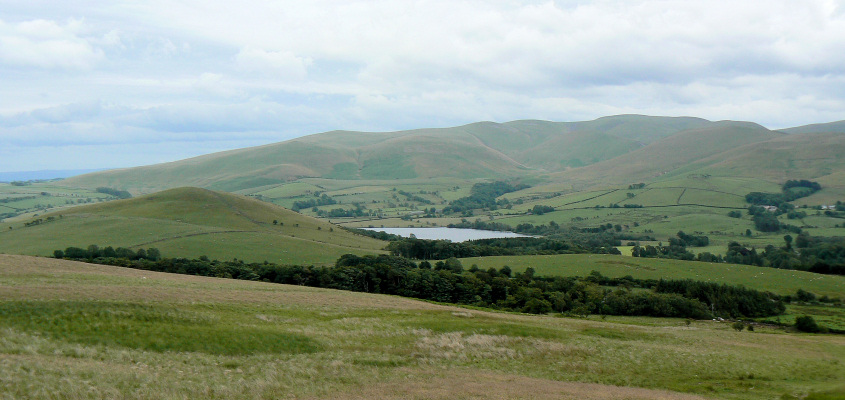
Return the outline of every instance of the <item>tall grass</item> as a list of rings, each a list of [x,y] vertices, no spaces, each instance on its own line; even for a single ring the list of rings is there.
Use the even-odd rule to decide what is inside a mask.
[[[320,350],[320,344],[304,335],[276,330],[270,326],[233,324],[229,321],[222,321],[217,313],[189,311],[171,306],[109,302],[67,302],[49,301],[45,302],[5,302],[0,305],[0,325],[83,345],[104,346],[114,346],[159,352],[198,352],[223,355],[244,355],[258,353],[308,353]]]

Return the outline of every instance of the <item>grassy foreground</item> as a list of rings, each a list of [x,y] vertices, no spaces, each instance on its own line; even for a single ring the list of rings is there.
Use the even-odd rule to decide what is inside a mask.
[[[784,395],[800,398],[813,391],[843,394],[841,378],[845,372],[845,336],[795,334],[760,326],[753,332],[736,332],[726,323],[646,318],[610,318],[606,321],[496,313],[438,305],[395,297],[262,283],[166,274],[34,257],[0,255],[0,398],[392,398],[487,399],[522,398],[613,399],[777,398]]]

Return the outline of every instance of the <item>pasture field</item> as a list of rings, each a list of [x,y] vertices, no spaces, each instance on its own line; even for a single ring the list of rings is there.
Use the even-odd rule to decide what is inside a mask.
[[[298,181],[271,186],[262,187],[257,190],[245,190],[238,193],[252,196],[291,209],[295,202],[316,199],[315,194],[330,196],[337,204],[318,206],[319,210],[328,212],[336,208],[353,209],[360,204],[366,210],[370,210],[387,218],[401,216],[419,209],[434,207],[441,209],[450,201],[469,195],[469,189],[475,181],[452,178],[386,180],[338,180],[315,178],[306,178]],[[425,199],[427,202],[418,201],[400,193],[400,191]],[[311,207],[299,211],[305,215],[316,216]]]
[[[800,334],[762,325],[753,332],[731,330],[729,323],[652,318],[577,319],[492,312],[441,305],[388,296],[252,282],[158,273],[34,257],[0,255],[0,398],[67,399],[114,398],[155,399],[195,398],[224,399],[326,398],[339,399],[393,398],[460,399],[548,398],[575,399],[746,399],[801,398],[810,393],[845,394],[840,377],[845,373],[845,336]]]
[[[507,265],[515,272],[520,272],[529,267],[534,269],[537,276],[585,276],[595,270],[608,277],[622,277],[628,275],[641,279],[688,279],[737,285],[742,285],[748,288],[771,292],[782,295],[794,295],[799,288],[816,294],[845,299],[845,276],[825,275],[806,272],[742,265],[710,263],[662,259],[638,258],[614,255],[576,254],[574,255],[517,256],[484,257],[460,259],[465,267],[476,265],[482,269],[494,268],[499,269]]]
[[[291,209],[295,202],[315,199],[315,195],[328,195],[338,203],[301,209],[300,214],[317,217],[319,212],[327,214],[336,209],[351,210],[361,206],[366,214],[362,217],[327,217],[331,222],[350,227],[375,227],[444,226],[464,220],[500,222],[514,227],[526,223],[537,225],[553,222],[565,228],[593,228],[605,224],[621,225],[623,234],[649,236],[665,243],[679,231],[708,235],[712,245],[705,249],[689,249],[695,253],[706,251],[723,255],[729,242],[736,241],[761,248],[770,245],[781,245],[784,233],[766,233],[757,231],[746,211],[745,194],[754,191],[779,192],[779,184],[767,180],[738,176],[715,176],[690,173],[686,175],[659,176],[639,189],[609,182],[595,182],[583,191],[568,183],[546,183],[547,177],[523,178],[536,186],[503,195],[498,199],[510,201],[510,205],[493,210],[475,210],[469,216],[459,213],[448,215],[439,214],[449,202],[469,195],[472,184],[486,180],[457,178],[363,179],[348,179],[306,178],[242,190],[237,192]],[[798,226],[815,236],[842,236],[845,220],[819,215],[813,209],[806,209],[808,216],[802,220],[788,220],[785,215],[780,217],[781,222]],[[797,203],[815,205],[817,201],[832,201],[841,191],[838,183],[825,181],[823,190]],[[554,211],[538,215],[530,211],[537,205],[554,207]],[[433,218],[423,218],[422,212],[433,208],[439,213]],[[731,218],[726,215],[733,210],[742,211],[742,218]],[[624,208],[625,205],[641,205],[643,208]],[[749,228],[753,236],[745,235]]]
[[[579,191],[551,185],[532,187],[498,197],[510,201],[510,207],[493,210],[478,210],[471,216],[450,215],[433,218],[422,218],[414,213],[429,207],[442,208],[450,198],[443,195],[450,190],[415,189],[397,184],[379,191],[371,185],[343,189],[338,199],[343,199],[344,206],[333,205],[318,207],[325,211],[335,208],[351,208],[351,201],[365,205],[368,209],[379,212],[382,217],[350,218],[332,218],[333,222],[352,227],[378,227],[443,226],[463,220],[500,222],[514,227],[526,223],[537,225],[554,222],[563,227],[590,228],[606,224],[621,225],[624,233],[646,235],[665,243],[679,231],[708,235],[712,245],[706,249],[689,249],[694,253],[709,251],[715,254],[723,254],[729,242],[736,241],[762,248],[768,245],[782,245],[784,232],[766,233],[757,231],[746,211],[745,194],[751,191],[779,192],[779,185],[763,180],[739,177],[718,177],[690,175],[686,177],[666,179],[635,189],[620,186],[597,190]],[[825,216],[812,209],[806,209],[808,216],[802,220],[788,220],[785,214],[780,217],[781,222],[801,227],[812,235],[825,236],[843,235],[844,220]],[[410,201],[392,191],[392,186],[431,200],[432,205]],[[555,207],[554,211],[540,214],[531,213],[532,208],[538,205]],[[731,218],[726,215],[734,209],[743,213],[742,218]],[[641,208],[623,208],[627,204],[644,206]],[[753,232],[751,237],[745,235],[748,228]],[[306,214],[313,214],[310,210],[302,210]],[[412,215],[402,220],[402,215]]]
[[[786,314],[773,318],[768,318],[769,321],[773,319],[777,322],[788,324],[794,324],[797,317],[807,315],[811,315],[818,324],[825,327],[841,330],[845,330],[845,307],[841,306],[818,305],[808,304],[791,304],[787,306]]]
[[[28,182],[24,185],[15,185],[8,183],[0,183],[0,223],[5,219],[15,221],[28,218],[36,214],[53,211],[78,205],[112,200],[117,198],[111,195],[97,192],[89,189],[71,188],[57,185],[54,181],[45,182]]]
[[[771,192],[775,193],[780,191],[780,185],[762,179],[737,176],[709,176],[705,177],[697,175],[689,175],[685,177],[676,177],[665,179],[660,179],[648,185],[648,187],[655,188],[680,187],[725,192],[741,196],[753,191],[764,192]]]

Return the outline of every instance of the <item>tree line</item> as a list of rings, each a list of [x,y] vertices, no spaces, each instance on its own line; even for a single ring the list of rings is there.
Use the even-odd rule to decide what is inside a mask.
[[[620,233],[624,227],[620,225],[606,224],[595,227],[578,228],[574,227],[569,228],[561,226],[554,221],[544,224],[535,225],[530,223],[521,223],[514,227],[501,223],[491,221],[487,222],[479,220],[471,222],[465,219],[459,223],[446,225],[451,228],[467,228],[485,230],[506,231],[529,235],[543,236],[548,239],[567,241],[570,245],[580,247],[589,253],[602,254],[621,254],[616,247],[621,245],[621,238],[626,237],[636,240],[649,240],[654,239],[646,235],[631,236]]]
[[[513,273],[510,267],[483,269],[473,266],[467,270],[454,258],[432,264],[427,261],[417,263],[409,259],[390,255],[367,256],[344,255],[332,266],[281,265],[270,263],[246,263],[240,260],[225,261],[209,260],[206,256],[195,259],[150,257],[150,249],[136,252],[120,251],[129,258],[103,256],[107,253],[94,245],[87,249],[73,248],[54,252],[57,256],[125,267],[164,272],[262,281],[364,292],[389,294],[435,301],[538,314],[554,312],[582,316],[593,314],[692,318],[703,319],[719,316],[732,318],[773,316],[784,312],[783,301],[776,295],[733,286],[694,281],[644,280],[631,277],[607,278],[596,271],[585,277],[539,277],[530,267],[522,273]]]
[[[496,198],[504,194],[524,189],[530,186],[518,183],[511,183],[503,181],[497,181],[489,183],[476,183],[471,187],[469,196],[457,199],[450,202],[448,206],[442,211],[446,214],[460,212],[468,212],[474,209],[480,209],[484,208],[491,209],[496,209],[500,204],[504,205],[507,200],[497,203]]]
[[[803,232],[794,238],[790,235],[784,235],[784,246],[779,247],[772,245],[766,246],[761,253],[753,247],[749,248],[736,242],[730,242],[724,260],[725,262],[776,268],[798,270],[824,274],[845,275],[845,238],[833,237],[814,237]]]
[[[317,207],[317,206],[332,205],[337,204],[337,201],[325,194],[323,194],[315,199],[302,200],[294,202],[291,209],[297,212],[302,209]]]
[[[725,256],[716,255],[706,252],[695,255],[686,248],[687,240],[670,238],[669,245],[645,246],[635,245],[632,249],[633,257],[677,259],[681,260],[741,264],[784,269],[799,270],[822,274],[845,275],[845,238],[835,237],[814,237],[805,233],[801,233],[794,238],[788,234],[784,236],[784,246],[768,245],[760,251],[753,247],[748,247],[735,241],[729,242]],[[678,232],[679,239],[683,237],[683,232]]]
[[[781,193],[752,192],[747,194],[745,198],[748,203],[756,205],[765,205],[774,206],[779,208],[784,207],[786,202],[787,203],[803,197],[806,197],[822,189],[820,183],[807,180],[788,180],[783,184]]]
[[[432,240],[400,237],[392,239],[386,248],[393,255],[413,259],[423,260],[496,256],[523,255],[541,255],[587,253],[586,249],[571,245],[564,241],[544,238],[525,237],[501,239],[483,239],[464,242],[453,242],[446,240]]]
[[[99,187],[95,190],[100,193],[106,194],[117,197],[119,199],[127,199],[133,197],[129,192],[125,190],[121,190],[107,187]]]
[[[98,245],[90,245],[86,248],[72,247],[68,247],[64,250],[54,250],[53,255],[56,258],[63,258],[79,260],[92,260],[100,258],[113,259],[120,259],[132,261],[137,260],[158,261],[162,258],[159,249],[153,247],[146,249],[141,248],[134,250],[122,247],[113,248],[111,245],[101,249]]]

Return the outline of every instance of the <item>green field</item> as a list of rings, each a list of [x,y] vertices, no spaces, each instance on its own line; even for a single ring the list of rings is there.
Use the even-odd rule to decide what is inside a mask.
[[[506,265],[518,272],[530,267],[534,269],[537,275],[546,276],[585,276],[595,270],[609,277],[622,277],[628,275],[641,279],[689,279],[738,285],[783,295],[791,295],[801,289],[820,295],[826,295],[845,299],[845,276],[824,275],[805,272],[743,265],[721,264],[661,259],[639,258],[611,255],[579,254],[574,255],[524,256],[511,256],[472,258],[461,259],[462,263],[466,266],[476,265],[483,269],[495,268],[499,269]]]
[[[0,224],[0,252],[17,254],[52,255],[53,250],[74,246],[84,248],[90,245],[136,248],[157,247],[168,257],[197,257],[205,255],[211,258],[227,260],[235,258],[255,262],[268,261],[283,264],[329,264],[345,253],[373,254],[381,252],[384,242],[353,234],[337,226],[266,203],[240,196],[200,189],[183,188],[132,199],[115,201],[70,209],[38,217],[44,222],[32,226],[16,223]]]
[[[0,383],[0,397],[41,399],[124,398],[147,399],[194,398],[226,399],[325,398],[363,399],[367,398],[486,399],[519,398],[623,399],[765,399],[793,396],[800,398],[812,392],[844,393],[840,377],[845,373],[845,340],[842,336],[799,334],[760,325],[754,332],[735,332],[728,323],[649,318],[574,319],[489,312],[446,306],[393,297],[254,282],[175,275],[50,259],[0,255]]]
[[[93,203],[116,199],[112,195],[101,193],[91,189],[72,188],[61,185],[57,182],[50,181],[46,182],[29,182],[19,185],[15,185],[8,183],[0,183],[0,223],[4,220],[10,220],[14,221],[26,219],[34,215],[41,214],[82,204]]]

